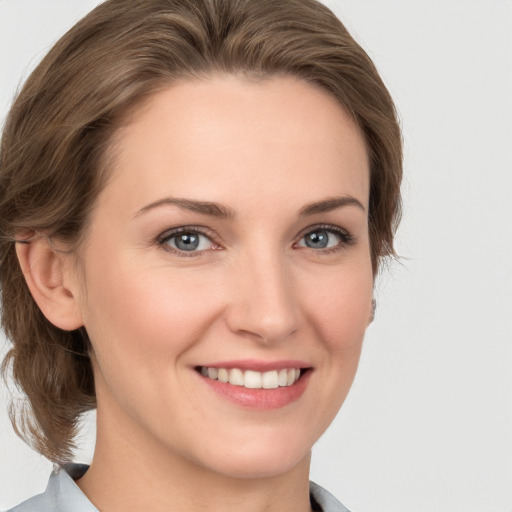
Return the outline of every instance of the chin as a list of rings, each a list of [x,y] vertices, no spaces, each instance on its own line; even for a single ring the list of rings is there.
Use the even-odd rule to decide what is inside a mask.
[[[277,440],[262,443],[261,439],[254,442],[246,442],[239,446],[234,446],[233,450],[219,450],[218,444],[210,454],[202,452],[202,461],[196,461],[214,472],[232,478],[244,479],[257,478],[271,478],[286,474],[303,466],[308,471],[311,451],[309,444],[292,444]]]

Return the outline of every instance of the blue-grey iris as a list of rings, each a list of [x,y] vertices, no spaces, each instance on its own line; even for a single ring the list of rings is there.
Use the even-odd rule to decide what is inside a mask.
[[[305,236],[305,245],[308,247],[318,249],[326,248],[329,242],[329,233],[325,230],[320,230],[309,233]]]
[[[175,236],[175,243],[176,247],[180,250],[187,251],[192,251],[197,249],[199,245],[200,241],[199,235],[192,233],[186,233]]]

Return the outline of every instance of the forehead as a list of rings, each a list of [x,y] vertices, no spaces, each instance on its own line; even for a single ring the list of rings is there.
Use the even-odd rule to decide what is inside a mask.
[[[135,210],[165,194],[205,200],[233,201],[233,190],[239,196],[241,205],[247,205],[248,199],[275,200],[284,192],[292,193],[298,202],[309,202],[316,196],[337,195],[348,193],[355,195],[366,207],[368,202],[369,180],[368,160],[364,140],[359,129],[333,96],[316,86],[292,77],[276,77],[258,80],[229,76],[220,76],[202,80],[179,83],[155,94],[133,113],[117,133],[111,180],[107,188],[115,188]]]

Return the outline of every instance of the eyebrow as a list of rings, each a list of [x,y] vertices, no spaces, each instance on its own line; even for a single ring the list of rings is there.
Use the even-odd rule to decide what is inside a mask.
[[[189,199],[167,197],[156,201],[140,209],[134,216],[134,218],[150,210],[163,206],[177,206],[178,208],[218,218],[227,218],[231,219],[235,217],[235,211],[229,207],[213,202],[201,201]],[[363,211],[367,211],[359,200],[349,195],[344,195],[346,196],[330,198],[320,201],[310,203],[304,206],[299,212],[299,216],[305,217],[328,212],[347,206],[355,206],[359,208]]]
[[[300,216],[309,216],[321,213],[325,213],[347,206],[355,206],[359,208],[364,212],[366,211],[362,203],[354,197],[349,195],[344,195],[346,196],[329,198],[324,200],[307,204],[299,212]]]
[[[235,211],[217,203],[187,199],[167,197],[150,204],[144,207],[137,212],[134,217],[136,217],[146,212],[155,208],[167,205],[176,206],[182,209],[187,210],[205,215],[221,218],[231,218],[235,217]]]

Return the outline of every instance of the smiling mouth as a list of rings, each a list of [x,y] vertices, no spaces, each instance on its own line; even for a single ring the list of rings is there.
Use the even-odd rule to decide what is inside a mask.
[[[209,379],[249,389],[273,389],[289,387],[296,383],[307,369],[291,368],[261,372],[250,370],[245,370],[238,368],[217,368],[200,366],[195,369],[202,375]]]

